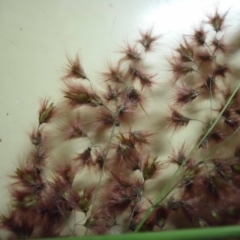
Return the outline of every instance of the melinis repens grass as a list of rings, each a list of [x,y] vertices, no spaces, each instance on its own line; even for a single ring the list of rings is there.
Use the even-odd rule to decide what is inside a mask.
[[[83,56],[67,57],[67,64],[62,78],[64,86],[60,103],[55,103],[46,98],[41,100],[35,127],[28,132],[31,148],[18,165],[15,172],[10,174],[11,182],[9,189],[11,200],[8,213],[1,214],[1,229],[5,231],[8,239],[19,239],[99,234],[107,234],[143,231],[166,231],[170,228],[225,226],[240,224],[240,157],[239,136],[240,118],[239,67],[233,65],[232,56],[239,50],[228,35],[228,11],[222,13],[217,9],[212,13],[207,14],[187,35],[183,33],[180,42],[170,50],[171,56],[165,59],[170,76],[165,77],[158,56],[163,54],[158,46],[164,47],[162,42],[165,36],[154,27],[140,31],[134,42],[125,41],[118,53],[118,58],[105,64],[97,79],[91,79],[92,74],[85,69]],[[153,62],[148,59],[156,60],[155,68]]]

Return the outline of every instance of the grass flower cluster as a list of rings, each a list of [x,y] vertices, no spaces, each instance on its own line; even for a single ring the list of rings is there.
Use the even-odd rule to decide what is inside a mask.
[[[172,76],[163,84],[158,76],[158,72],[152,72],[147,60],[156,54],[164,36],[156,33],[154,28],[140,31],[139,38],[133,43],[126,42],[119,52],[119,60],[114,62],[107,62],[105,70],[101,72],[100,81],[101,87],[94,83],[88,76],[81,59],[78,55],[74,57],[67,56],[67,64],[62,79],[64,86],[62,90],[62,101],[56,104],[49,99],[41,99],[37,126],[28,133],[32,148],[27,157],[21,161],[15,172],[10,177],[12,181],[9,190],[12,198],[9,211],[1,214],[1,231],[5,232],[9,239],[23,239],[32,238],[125,233],[143,231],[159,231],[184,228],[236,225],[240,222],[240,149],[239,139],[240,115],[239,68],[230,61],[238,48],[234,41],[226,37],[228,12],[221,13],[217,10],[211,15],[207,15],[200,25],[194,28],[191,35],[184,35],[178,46],[172,50],[172,56],[165,58]],[[159,96],[165,89],[170,89],[170,96],[164,104],[167,109],[166,113],[160,115],[150,104],[155,104],[154,95]],[[166,147],[173,137],[180,135],[179,146]],[[190,125],[194,126],[190,142],[187,133]],[[166,172],[174,168],[170,176],[166,177]],[[53,157],[56,150],[60,151],[61,155]],[[161,151],[169,151],[164,158]]]

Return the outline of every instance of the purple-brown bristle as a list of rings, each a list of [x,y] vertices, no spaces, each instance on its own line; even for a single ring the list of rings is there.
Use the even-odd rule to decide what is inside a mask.
[[[71,59],[68,55],[67,58],[68,62],[66,71],[66,75],[62,78],[65,80],[73,78],[79,79],[87,79],[87,77],[85,73],[81,63],[78,55],[76,55],[75,59]]]
[[[177,110],[173,108],[170,108],[171,112],[171,117],[167,117],[167,121],[169,121],[169,128],[173,128],[173,130],[176,130],[182,127],[187,126],[189,122],[191,119],[187,117],[182,114]]]
[[[143,46],[145,51],[147,52],[151,52],[154,51],[154,46],[155,48],[156,43],[159,39],[162,36],[160,35],[153,35],[153,29],[151,28],[146,31],[140,31],[141,39],[138,40],[137,42],[138,42]]]

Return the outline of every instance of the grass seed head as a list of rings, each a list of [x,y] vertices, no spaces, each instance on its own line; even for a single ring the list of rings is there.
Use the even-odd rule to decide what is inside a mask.
[[[153,28],[151,28],[146,31],[140,31],[141,39],[140,38],[137,42],[141,44],[144,48],[144,49],[146,52],[150,52],[154,51],[155,46],[157,41],[158,41],[161,36],[162,35],[153,35]]]
[[[78,79],[87,79],[87,77],[85,73],[81,63],[78,55],[76,55],[75,59],[71,59],[68,55],[67,58],[68,62],[66,71],[66,75],[62,78],[65,80],[73,78]]]

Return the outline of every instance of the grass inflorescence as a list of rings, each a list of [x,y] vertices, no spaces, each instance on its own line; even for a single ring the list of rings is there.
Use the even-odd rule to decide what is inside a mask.
[[[240,218],[240,145],[238,141],[240,121],[239,71],[232,67],[230,60],[235,48],[232,41],[225,36],[228,12],[221,13],[217,9],[212,15],[208,15],[198,28],[194,28],[191,35],[184,36],[178,46],[174,48],[172,56],[167,58],[172,75],[165,87],[161,82],[161,89],[170,87],[172,96],[165,100],[166,112],[159,114],[150,104],[159,104],[151,99],[161,81],[157,72],[153,72],[149,69],[147,59],[157,52],[163,35],[154,33],[154,29],[141,30],[139,38],[133,43],[126,42],[120,53],[119,61],[107,62],[105,71],[101,72],[102,89],[89,78],[78,55],[73,58],[67,55],[67,66],[61,80],[64,84],[62,102],[55,104],[48,99],[42,99],[40,105],[38,123],[28,135],[33,148],[27,157],[19,165],[11,176],[12,182],[9,188],[12,199],[10,211],[1,215],[1,229],[8,233],[9,239],[22,239],[38,237],[49,237],[122,233],[144,231],[161,231],[171,229],[233,225],[239,224]],[[178,137],[179,147],[174,146],[170,149],[168,145],[174,137]],[[53,152],[61,149],[62,154],[55,158]],[[179,217],[182,223],[178,224]]]

